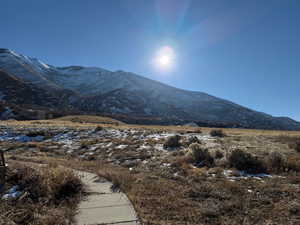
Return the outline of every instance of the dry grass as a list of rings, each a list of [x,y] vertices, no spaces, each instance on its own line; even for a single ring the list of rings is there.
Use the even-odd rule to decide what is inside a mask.
[[[81,115],[75,115],[73,116],[66,116],[59,118],[58,118],[54,120],[61,121],[67,121],[77,123],[81,123],[104,124],[119,125],[126,124],[122,122],[108,117],[95,116]]]
[[[97,123],[88,122],[88,119],[81,122],[72,122],[71,119],[62,120],[60,119],[54,119],[52,120],[45,120],[23,121],[10,120],[6,121],[0,121],[0,125],[6,126],[17,127],[24,127],[22,126],[30,127],[34,127],[38,128],[42,126],[45,127],[66,127],[75,128],[88,129],[97,127]],[[200,131],[204,134],[208,134],[216,128],[210,128],[206,127],[196,128],[180,126],[171,126],[149,125],[133,125],[121,123],[114,125],[114,123],[105,123],[106,117],[102,120],[104,120],[104,124],[100,124],[104,127],[114,127],[120,129],[126,129],[130,128],[139,129],[143,131],[146,130],[153,132],[170,131],[175,131],[185,133],[197,133]],[[300,131],[291,131],[269,130],[243,129],[234,128],[221,128],[228,136],[245,136],[252,137],[261,136],[276,137],[281,136],[296,137],[300,138]],[[113,122],[116,120],[109,118],[106,119]]]
[[[213,137],[225,137],[226,136],[225,132],[221,129],[216,129],[218,130],[212,130],[210,131],[210,135]]]
[[[176,136],[172,136],[168,137],[163,146],[166,149],[171,148],[175,148],[180,146],[180,138],[182,138],[178,135],[174,135]]]
[[[128,149],[113,149],[111,154],[121,162],[125,159],[146,159],[150,162],[145,166],[141,165],[129,169],[98,160],[92,161],[79,160],[66,155],[52,155],[45,152],[31,153],[19,151],[15,159],[29,160],[37,162],[45,162],[88,171],[96,173],[101,177],[108,179],[114,184],[112,188],[116,190],[122,190],[128,195],[144,225],[200,225],[204,224],[215,225],[252,225],[279,224],[296,225],[300,224],[299,212],[300,198],[300,166],[300,154],[289,144],[300,137],[300,132],[229,129],[223,129],[227,136],[223,138],[216,138],[208,142],[181,138],[181,150],[162,153],[137,152],[135,148],[141,144],[129,137],[125,140],[117,139],[108,140],[116,144],[129,144]],[[230,167],[256,172],[259,167],[273,175],[277,174],[281,177],[267,178],[262,180],[256,179],[243,179],[231,181],[223,175],[224,170]],[[131,125],[119,125],[118,129],[136,128],[142,132],[155,133],[167,130],[172,131],[179,131],[184,134],[193,133],[196,129],[189,127],[139,126]],[[199,143],[200,155],[186,154],[187,148],[191,142]],[[95,128],[95,124],[65,123],[76,128],[88,129]],[[203,162],[208,154],[214,159],[215,164],[203,165],[195,164],[195,161]],[[81,140],[87,146],[100,142],[106,142],[107,140],[87,140]],[[146,140],[146,144],[153,146],[159,142],[155,140]],[[209,133],[214,128],[201,128],[204,135]],[[16,147],[12,145],[8,147],[19,149],[27,148],[28,144]],[[55,121],[55,126],[60,126],[66,122],[61,121]],[[241,150],[242,154],[236,154],[236,149]],[[51,157],[40,157],[43,155],[51,155]],[[163,163],[171,165],[163,167]],[[105,155],[100,159],[105,160]],[[156,154],[162,154],[161,158]],[[26,159],[25,155],[31,156]],[[289,136],[283,139],[282,136]]]
[[[135,183],[136,179],[128,170],[121,167],[119,167],[102,164],[102,166],[98,166],[97,169],[97,173],[99,177],[104,178],[109,181],[114,185],[110,188],[114,191],[118,191],[129,192],[131,189],[133,184]]]
[[[188,224],[192,225],[201,224],[254,224],[266,224],[268,221],[274,224],[287,224],[287,218],[289,218],[289,224],[298,224],[297,213],[299,209],[299,201],[297,188],[290,186],[281,181],[268,181],[266,185],[255,181],[230,182],[225,179],[209,179],[199,174],[194,174],[188,175],[186,179],[178,180],[171,180],[147,174],[124,176],[121,172],[117,176],[123,180],[130,189],[124,189],[133,203],[140,215],[144,224]],[[294,204],[282,209],[281,204],[286,204],[293,199]],[[278,218],[278,213],[283,216]],[[263,201],[269,204],[262,204]]]
[[[189,150],[188,154],[190,154],[192,158],[194,163],[199,167],[207,166],[208,167],[213,167],[214,165],[214,158],[213,158],[208,150],[209,149],[204,149],[200,144],[194,143],[189,146]]]
[[[281,153],[277,152],[271,152],[268,157],[267,161],[268,169],[269,171],[278,172],[276,173],[281,172],[285,170],[285,159],[283,155]]]
[[[79,200],[80,195],[83,191],[83,187],[80,178],[75,175],[71,170],[67,170],[60,167],[53,167],[53,166],[34,168],[17,163],[12,164],[10,163],[7,180],[7,187],[14,185],[18,185],[24,194],[19,199],[10,201],[0,200],[0,224],[3,225],[11,224],[50,225],[67,225],[73,223],[73,217],[76,211],[76,204]]]
[[[300,180],[298,175],[293,173],[285,178],[279,178],[267,179],[262,182],[255,179],[242,180],[233,182],[222,176],[222,168],[213,168],[213,173],[218,173],[221,175],[214,178],[207,175],[207,168],[195,169],[191,167],[186,161],[179,166],[179,175],[176,177],[165,178],[161,170],[155,170],[148,172],[129,171],[128,169],[118,166],[111,165],[98,161],[89,162],[89,161],[43,158],[42,161],[55,162],[69,167],[81,169],[98,173],[99,176],[108,179],[114,184],[112,188],[117,191],[120,190],[124,191],[132,202],[143,224],[156,225],[169,225],[173,224],[182,225],[200,225],[204,224],[215,225],[238,225],[242,224],[247,225],[257,224],[261,225],[268,224],[287,224],[294,225],[299,224],[300,220],[298,215],[300,202],[299,195],[299,190]]]
[[[277,142],[284,143],[282,144],[287,144],[290,148],[295,150],[296,151],[300,153],[300,136],[291,136],[285,135],[281,135],[275,138],[276,143]]]
[[[266,172],[266,168],[263,161],[259,159],[251,154],[247,152],[237,149],[238,150],[234,150],[230,155],[228,159],[230,167],[236,168],[236,169],[248,172],[249,173],[264,173]]]

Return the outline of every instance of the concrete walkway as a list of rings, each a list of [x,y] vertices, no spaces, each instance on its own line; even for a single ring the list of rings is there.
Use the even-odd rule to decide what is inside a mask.
[[[77,215],[75,219],[79,225],[89,225],[110,224],[131,225],[135,225],[139,224],[135,211],[132,205],[125,194],[121,193],[116,193],[112,192],[110,188],[112,183],[105,181],[100,181],[97,175],[88,172],[76,171],[79,175],[84,183],[87,187],[88,191],[88,195],[79,205],[79,210]]]

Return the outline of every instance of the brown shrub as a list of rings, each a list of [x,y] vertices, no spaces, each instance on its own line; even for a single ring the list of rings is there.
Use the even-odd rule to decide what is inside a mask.
[[[47,136],[48,134],[48,132],[44,130],[31,130],[29,131],[25,134],[29,137],[43,136]]]
[[[180,142],[179,142],[181,138],[179,135],[176,135],[168,137],[163,146],[165,149],[169,148],[173,148],[180,147]]]
[[[300,153],[300,141],[298,141],[295,146],[295,150],[299,153]]]
[[[53,195],[52,196],[52,197],[56,202],[62,200],[67,200],[72,197],[81,192],[83,187],[80,179],[73,171],[68,169],[64,169],[60,167],[55,167],[57,168],[53,168],[45,170],[43,176],[48,177],[48,179],[43,179],[44,181],[44,187],[48,189],[47,192]]]
[[[54,203],[58,203],[62,200],[67,200],[72,197],[84,190],[80,179],[72,170],[68,170],[58,166],[54,167],[48,167],[40,168],[37,170],[27,167],[17,169],[11,173],[11,174],[8,178],[8,182],[14,185],[20,185],[21,189],[27,191],[31,199],[38,202],[42,198],[46,198]]]
[[[80,142],[81,146],[81,148],[88,148],[90,146],[98,143],[98,140],[96,139],[87,139],[83,140]]]
[[[245,171],[249,173],[261,173],[266,172],[266,168],[262,161],[257,158],[249,153],[245,152],[241,150],[237,149],[232,152],[228,159],[229,161],[230,166],[236,168],[236,169]]]
[[[178,167],[181,168],[187,164],[193,163],[194,161],[193,157],[190,155],[185,155],[187,156],[183,156],[177,157],[173,160],[171,164],[173,168],[174,167]]]
[[[25,132],[25,136],[26,135],[29,137],[31,137],[44,136],[45,139],[48,139],[55,135],[54,133],[50,132],[50,130],[30,130],[27,132]]]
[[[201,134],[202,132],[203,131],[199,128],[198,128],[194,130],[194,134],[195,133]]]
[[[291,171],[300,172],[300,156],[289,156],[286,161],[286,162],[285,166],[287,171]]]
[[[80,193],[84,190],[80,179],[70,170],[63,169],[62,167],[43,167],[35,169],[26,166],[12,165],[8,173],[7,182],[7,186],[18,185],[24,194],[18,201],[2,201],[0,198],[0,224],[34,224],[53,225],[57,224],[64,225],[70,224],[73,220],[76,204],[79,200]]]
[[[189,153],[192,157],[194,162],[199,166],[205,166],[210,167],[214,166],[214,159],[211,155],[208,150],[201,147],[202,146],[196,143],[194,143],[189,146]]]
[[[300,214],[300,202],[294,201],[293,201],[289,204],[288,209],[291,214],[298,215]]]
[[[268,156],[267,161],[268,169],[271,171],[280,172],[278,171],[283,171],[285,166],[285,160],[283,156],[283,155],[278,152],[271,152]]]
[[[192,136],[188,138],[189,145],[190,144],[195,143],[201,144],[201,142],[196,136]]]
[[[225,137],[226,135],[224,131],[220,129],[216,130],[212,130],[210,131],[210,135],[213,137]]]
[[[200,140],[195,136],[189,136],[185,138],[181,141],[182,146],[186,147],[186,148],[193,143],[197,143],[200,144],[202,143],[201,140]]]
[[[223,151],[222,153],[220,150],[216,150],[215,153],[215,157],[216,159],[220,159],[224,157]]]
[[[290,148],[295,150],[296,152],[300,153],[300,139],[294,139],[294,140],[288,143],[288,144]]]
[[[282,144],[287,144],[290,148],[295,150],[300,153],[300,137],[298,136],[294,137],[296,136],[279,135],[281,136],[276,137],[275,140],[277,142],[284,143]]]
[[[103,127],[98,125],[94,130],[95,132],[102,131],[104,128]]]

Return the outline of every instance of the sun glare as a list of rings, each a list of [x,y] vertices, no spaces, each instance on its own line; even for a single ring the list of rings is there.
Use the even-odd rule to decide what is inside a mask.
[[[162,55],[161,57],[160,55],[159,62],[161,66],[166,66],[170,65],[171,61],[169,56],[167,55]]]
[[[169,69],[173,66],[175,58],[175,54],[173,49],[169,46],[165,46],[160,49],[159,50],[156,55],[155,60],[155,64],[158,69],[163,70]]]

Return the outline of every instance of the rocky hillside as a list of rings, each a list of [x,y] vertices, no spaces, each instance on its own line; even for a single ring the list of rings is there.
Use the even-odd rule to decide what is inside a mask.
[[[85,113],[105,114],[128,122],[139,123],[174,124],[183,124],[189,122],[195,122],[203,126],[241,127],[248,128],[273,129],[300,130],[300,123],[289,118],[275,117],[243,107],[229,101],[212,96],[202,92],[193,92],[180,89],[131,73],[120,71],[113,72],[100,68],[75,66],[65,67],[55,67],[44,63],[37,59],[18,54],[8,49],[0,49],[0,79],[4,81],[0,87],[1,98],[9,103],[48,107],[57,110],[75,110]]]

